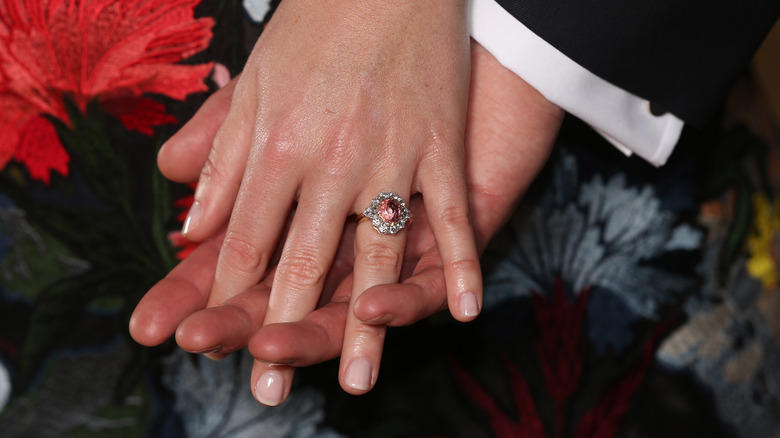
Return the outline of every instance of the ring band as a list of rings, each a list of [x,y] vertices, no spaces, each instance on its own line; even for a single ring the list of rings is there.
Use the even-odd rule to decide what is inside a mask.
[[[373,199],[371,205],[362,213],[357,216],[358,223],[368,220],[372,222],[373,228],[381,234],[387,235],[388,234],[394,235],[400,231],[408,225],[412,223],[413,217],[411,213],[406,206],[405,200],[393,192],[383,192]]]

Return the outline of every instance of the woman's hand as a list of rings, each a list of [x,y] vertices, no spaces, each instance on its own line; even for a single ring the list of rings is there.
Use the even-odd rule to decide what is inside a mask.
[[[494,57],[475,43],[472,47],[472,75],[466,136],[467,176],[470,204],[479,247],[483,249],[510,216],[515,206],[545,163],[553,146],[564,113],[516,75],[499,64]],[[354,316],[367,324],[397,326],[410,325],[446,307],[447,300],[446,266],[437,247],[438,240],[427,238],[421,228],[427,229],[428,220],[421,217],[410,236],[423,245],[407,254],[407,262],[414,261],[413,273],[401,283],[380,284],[367,290],[358,297],[352,297],[351,313],[344,315],[345,307],[329,305],[312,312],[304,321],[281,324],[265,325],[249,339],[249,351],[258,361],[293,366],[307,366],[330,359],[341,343],[343,322]],[[228,322],[207,310],[201,314],[200,326],[218,327]],[[252,375],[252,388],[280,390],[269,386],[256,372]],[[371,365],[377,370],[379,363]]]
[[[262,280],[296,199],[297,206],[277,265],[263,325],[301,320],[316,308],[348,216],[362,212],[380,192],[394,192],[408,201],[413,193],[421,193],[443,264],[450,307],[455,318],[465,321],[477,317],[481,300],[481,278],[477,250],[468,207],[463,145],[469,74],[469,48],[465,22],[465,2],[453,0],[405,1],[375,0],[285,0],[261,36],[234,90],[230,110],[215,139],[211,153],[200,177],[194,205],[185,226],[185,236],[196,241],[210,237],[229,220],[219,256],[208,306],[219,305]],[[372,286],[398,282],[406,240],[405,229],[396,235],[380,235],[366,222],[356,228],[352,300]],[[345,390],[354,394],[367,392],[376,380],[384,327],[367,325],[351,317],[347,321],[340,379]],[[268,368],[266,379],[291,380],[290,371]]]
[[[347,231],[328,281],[336,292],[327,304],[308,315],[303,322],[271,325],[261,329],[272,276],[223,306],[194,313],[206,306],[220,247],[220,239],[204,243],[165,279],[153,288],[139,305],[131,322],[131,332],[136,340],[145,345],[156,345],[171,336],[178,327],[177,340],[184,349],[194,352],[211,351],[220,346],[223,352],[243,348],[251,338],[250,351],[261,361],[292,366],[305,366],[335,357],[342,349],[348,301],[351,294],[351,276],[344,275],[352,268],[349,255],[352,226]],[[468,181],[476,231],[481,246],[485,245],[509,216],[517,199],[521,196],[545,161],[553,143],[563,112],[547,101],[525,82],[504,68],[480,46],[473,44],[472,61],[472,80],[467,131]],[[353,313],[364,322],[375,324],[402,325],[410,324],[443,308],[447,302],[442,262],[424,216],[418,216],[418,221],[410,231],[410,244],[406,247],[404,278],[414,272],[402,285],[392,284],[371,288],[355,301]],[[192,120],[160,151],[159,166],[169,178],[183,182],[194,180],[206,159],[217,125],[213,121],[223,118],[232,93],[230,86],[214,94]],[[283,398],[288,394],[290,381],[284,381],[279,389],[271,388]],[[254,373],[252,386],[256,389],[260,374]]]

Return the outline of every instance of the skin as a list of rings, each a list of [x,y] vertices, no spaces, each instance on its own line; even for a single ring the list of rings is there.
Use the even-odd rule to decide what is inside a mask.
[[[408,325],[448,307],[446,268],[421,198],[414,197],[410,208],[416,213],[415,222],[409,229],[409,243],[405,248],[401,282],[377,284],[355,293],[356,243],[354,222],[347,222],[328,274],[323,281],[325,292],[318,306],[296,321],[268,323],[267,317],[278,270],[273,266],[265,276],[217,306],[212,306],[216,271],[224,245],[225,228],[218,230],[148,293],[139,304],[131,320],[130,333],[141,345],[158,345],[174,334],[181,348],[192,352],[221,354],[248,346],[256,360],[251,383],[260,402],[271,405],[281,403],[289,393],[293,367],[310,365],[350,353],[349,322],[352,318],[380,333],[388,326]],[[547,159],[564,113],[518,77],[503,67],[479,45],[472,44],[470,89],[465,134],[466,180],[475,235],[480,251],[507,220],[517,202]],[[208,159],[212,142],[229,110],[234,86],[230,85],[211,97],[194,118],[165,145],[159,156],[160,167],[167,177],[182,182],[195,180]],[[382,336],[370,336],[362,347],[375,353],[369,359],[375,383],[381,357]],[[273,400],[257,392],[258,386],[269,386],[266,377],[271,370],[280,379],[272,384]],[[346,369],[342,365],[339,378],[348,391],[353,388],[344,384]]]
[[[466,2],[449,0],[411,1],[367,0],[285,0],[277,10],[256,45],[235,88],[227,116],[217,132],[199,179],[194,206],[183,230],[186,237],[199,242],[226,226],[207,306],[219,306],[263,279],[279,243],[283,241],[263,324],[300,321],[317,307],[348,217],[363,211],[380,192],[393,191],[405,199],[419,193],[425,197],[424,209],[442,259],[450,308],[456,319],[467,321],[477,317],[481,304],[482,283],[477,246],[470,217],[465,174],[464,136],[469,78],[469,45],[465,22]],[[379,235],[367,222],[355,230],[352,301],[374,285],[396,283],[400,278],[407,236],[406,230],[394,236]],[[384,326],[368,325],[348,315],[342,353],[342,387],[352,394],[369,391],[376,379]],[[291,370],[268,366],[264,373],[276,382],[292,380]],[[292,207],[296,207],[286,234],[282,236]]]

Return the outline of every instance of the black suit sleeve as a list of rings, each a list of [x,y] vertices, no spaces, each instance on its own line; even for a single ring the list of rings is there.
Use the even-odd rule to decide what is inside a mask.
[[[616,0],[496,0],[500,5],[537,35],[555,47],[568,57],[593,73],[617,86],[649,100],[656,107],[661,108],[694,125],[702,125],[717,106],[734,78],[746,64],[780,13],[780,1],[669,0],[622,1]]]

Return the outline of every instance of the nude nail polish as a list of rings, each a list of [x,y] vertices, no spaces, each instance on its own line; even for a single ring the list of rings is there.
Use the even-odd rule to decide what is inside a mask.
[[[267,371],[262,374],[255,386],[255,390],[254,390],[256,399],[265,405],[270,406],[277,406],[281,404],[284,392],[284,380],[281,373],[277,371]]]
[[[182,233],[186,236],[197,224],[202,214],[202,209],[200,203],[196,201],[191,207],[186,218],[183,226]]]
[[[345,374],[345,383],[349,386],[358,390],[368,390],[371,386],[371,364],[367,359],[361,358],[357,358],[350,364]]]
[[[462,316],[469,317],[477,316],[479,313],[479,306],[475,293],[468,292],[461,295],[459,302],[459,309]]]

